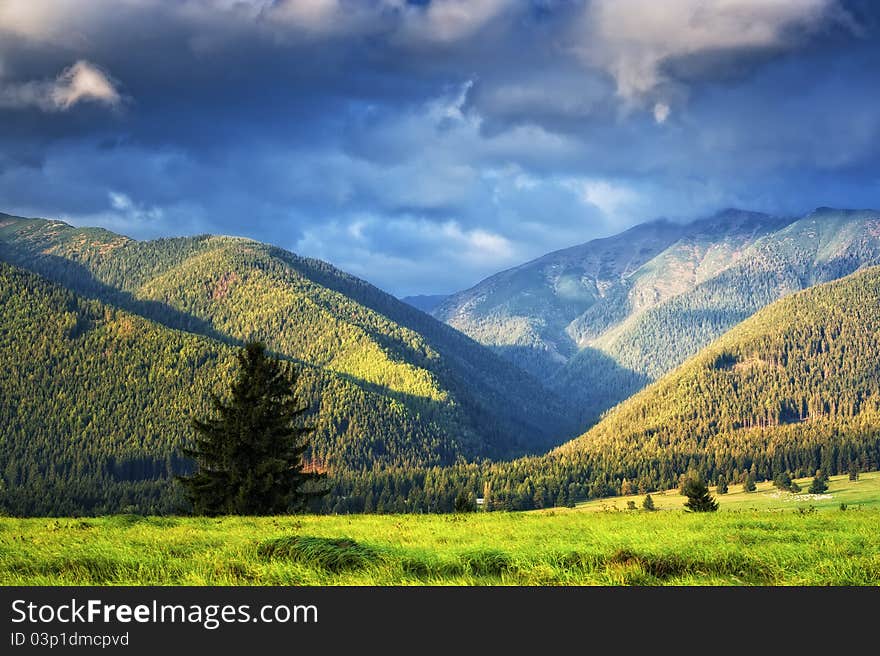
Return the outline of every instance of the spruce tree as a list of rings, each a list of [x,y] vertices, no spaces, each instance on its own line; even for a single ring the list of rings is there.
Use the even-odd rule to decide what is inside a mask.
[[[823,476],[822,472],[817,470],[814,478],[808,490],[810,494],[821,494],[828,490],[827,476]]]
[[[456,513],[471,512],[476,511],[476,505],[474,497],[466,491],[463,490],[459,492],[454,501],[454,509]]]
[[[699,475],[690,474],[682,481],[681,490],[682,494],[688,498],[685,507],[692,512],[708,512],[717,511],[719,505],[710,494],[707,486]]]
[[[774,486],[778,489],[782,491],[790,491],[792,485],[792,481],[789,471],[780,471],[773,479]]]
[[[728,486],[726,478],[723,474],[719,474],[717,478],[716,488],[717,494],[722,495],[728,493]]]
[[[239,370],[227,403],[212,393],[212,404],[216,416],[191,422],[196,434],[194,448],[184,448],[182,453],[196,460],[198,468],[193,475],[180,478],[196,514],[213,515],[223,514],[256,515],[275,514],[301,510],[310,497],[327,493],[315,485],[325,474],[304,471],[303,455],[308,447],[307,435],[314,429],[301,423],[308,406],[300,404],[293,394],[298,374],[292,365],[269,357],[263,344],[251,341],[238,354]]]
[[[655,505],[653,500],[650,494],[646,494],[643,501],[642,506],[644,510],[649,511],[655,511]]]
[[[751,474],[747,474],[743,482],[743,491],[747,493],[756,491],[756,484],[754,479]]]

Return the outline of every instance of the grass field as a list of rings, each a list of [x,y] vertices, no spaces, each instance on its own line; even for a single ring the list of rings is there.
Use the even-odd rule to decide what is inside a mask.
[[[722,497],[718,513],[691,514],[680,511],[682,500],[671,493],[653,495],[663,512],[626,511],[624,498],[592,502],[579,508],[520,513],[477,513],[461,515],[392,515],[190,518],[122,516],[76,519],[0,519],[0,583],[7,585],[57,585],[90,584],[123,585],[565,585],[880,585],[880,474],[872,472],[854,484],[839,476],[831,480],[830,499],[794,500],[773,496],[766,485],[753,494],[732,493]],[[839,511],[840,502],[850,504],[846,512]]]
[[[803,488],[801,493],[795,494],[778,491],[770,481],[757,483],[756,492],[744,493],[741,484],[731,484],[727,494],[718,496],[715,488],[710,488],[710,492],[719,503],[719,508],[725,510],[776,510],[814,507],[818,510],[832,509],[839,510],[840,503],[844,503],[853,508],[867,509],[871,508],[880,509],[880,472],[867,472],[860,475],[858,481],[849,481],[847,474],[829,478],[829,490],[822,495],[816,496],[807,493],[813,477],[793,479]],[[640,509],[645,495],[599,499],[579,504],[577,509],[591,511],[626,510],[628,501],[634,501]],[[681,509],[686,500],[676,489],[651,494],[657,510]]]

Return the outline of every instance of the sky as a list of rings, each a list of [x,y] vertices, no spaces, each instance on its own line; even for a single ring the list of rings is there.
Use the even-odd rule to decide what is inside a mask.
[[[683,222],[733,207],[795,216],[820,206],[880,209],[880,3],[864,0],[169,0],[1,0],[0,5],[0,212],[100,226],[137,238],[215,233],[245,236],[325,260],[396,295],[446,293],[469,287],[488,275],[544,254],[662,217]]]

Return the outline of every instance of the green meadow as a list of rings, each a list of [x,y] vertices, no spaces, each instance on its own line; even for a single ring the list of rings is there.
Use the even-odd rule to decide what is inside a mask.
[[[629,499],[641,504],[641,496],[594,501],[578,507],[521,513],[492,512],[449,515],[357,515],[195,518],[123,515],[95,518],[0,518],[0,583],[7,585],[672,585],[879,585],[880,577],[880,474],[874,471],[851,483],[846,476],[831,478],[828,498],[794,498],[776,494],[767,483],[747,495],[733,485],[716,513],[693,514],[682,511],[683,499],[672,492],[652,494],[659,511],[626,510]],[[805,490],[809,481],[798,480]]]
[[[758,482],[754,492],[743,492],[741,484],[729,484],[728,494],[718,495],[715,487],[710,487],[710,492],[718,501],[720,510],[811,510],[839,509],[842,502],[850,509],[880,509],[880,472],[861,473],[857,481],[849,481],[846,474],[829,478],[829,490],[821,495],[812,495],[808,493],[812,477],[792,479],[803,489],[800,493],[779,492],[770,481]],[[626,510],[630,500],[640,509],[645,495],[629,495],[593,500],[576,505],[579,510],[596,511],[607,511]],[[675,490],[650,493],[656,509],[661,510],[679,510],[687,500]]]

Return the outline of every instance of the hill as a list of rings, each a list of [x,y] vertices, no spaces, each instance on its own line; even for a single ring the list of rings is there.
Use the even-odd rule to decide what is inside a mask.
[[[820,209],[798,220],[732,210],[683,226],[660,221],[641,225],[619,235],[560,251],[487,279],[471,289],[452,296],[433,314],[511,359],[579,406],[582,425],[588,425],[604,411],[683,362],[710,341],[766,305],[790,293],[846,275],[862,267],[880,263],[880,212]]]
[[[468,338],[380,290],[321,261],[303,258],[278,248],[245,239],[213,236],[137,241],[100,229],[76,228],[58,221],[24,220],[0,217],[0,257],[40,274],[79,294],[125,309],[172,328],[182,329],[233,343],[254,339],[263,340],[274,353],[313,365],[416,410],[430,424],[439,405],[461,419],[450,433],[469,457],[510,455],[517,452],[541,450],[570,430],[561,402],[551,394],[543,394],[533,379]]]
[[[136,391],[147,383],[153,358],[167,371],[156,381],[154,408],[166,403],[185,427],[184,400],[197,406],[199,395],[218,380],[202,370],[226,361],[230,348],[248,339],[261,339],[277,354],[303,365],[301,395],[313,401],[321,417],[311,456],[317,465],[342,476],[382,469],[446,465],[464,459],[508,456],[545,449],[570,430],[559,403],[526,374],[458,332],[369,285],[322,262],[311,260],[251,240],[208,236],[140,242],[103,230],[75,228],[61,222],[0,217],[0,259],[15,266],[5,266],[0,328],[8,339],[2,354],[17,366],[6,372],[19,400],[30,398],[31,412],[0,424],[7,453],[0,464],[11,469],[40,458],[43,447],[28,445],[28,435],[39,434],[58,442],[59,456],[30,476],[31,481],[55,467],[73,485],[78,470],[84,479],[104,465],[76,466],[66,443],[101,442],[105,459],[138,443],[145,446],[134,457],[149,460],[142,473],[128,475],[124,466],[113,474],[123,481],[157,482],[178,464],[169,448],[183,433],[134,416],[144,409]],[[133,327],[148,326],[146,343],[126,341],[99,348],[65,337],[68,322],[89,327],[106,314],[123,316]],[[159,345],[199,338],[200,348],[216,355],[196,357],[199,366],[155,352]],[[24,325],[30,325],[37,344],[41,325],[58,327],[54,341],[25,358]],[[65,424],[67,415],[92,417],[97,399],[103,399],[103,423],[127,427],[101,439],[101,423]],[[99,355],[105,351],[132,358],[127,375],[109,374]],[[76,382],[51,373],[72,370],[95,381],[96,396],[85,395]],[[88,496],[100,485],[93,479],[83,483],[77,513],[105,502]],[[6,477],[8,489],[28,478],[17,470]],[[168,400],[188,385],[196,386],[175,403]],[[158,486],[138,497],[155,503]],[[154,431],[167,437],[155,443]],[[71,369],[58,366],[72,358]],[[5,412],[14,407],[11,394]]]
[[[170,484],[171,475],[187,470],[190,463],[179,455],[179,449],[191,436],[188,419],[208,413],[208,393],[224,394],[233,376],[235,347],[211,338],[169,328],[101,302],[83,298],[35,274],[0,262],[0,357],[5,364],[0,375],[0,509],[19,515],[134,511],[167,513],[183,508],[181,492]],[[347,490],[352,472],[446,464],[466,456],[453,431],[462,420],[453,409],[425,401],[422,417],[415,413],[419,409],[316,366],[301,366],[299,397],[312,399],[319,390],[320,407],[310,460],[331,469],[336,484]]]
[[[680,474],[694,468],[712,482],[722,473],[728,481],[739,482],[748,472],[757,480],[771,479],[782,471],[805,477],[819,469],[831,475],[845,472],[853,465],[866,472],[880,466],[880,318],[880,266],[791,295],[763,309],[710,344],[679,367],[607,413],[599,423],[583,435],[543,456],[495,466],[486,475],[497,498],[516,507],[567,503],[574,499],[619,494],[626,480],[633,490],[647,491],[675,487]]]

